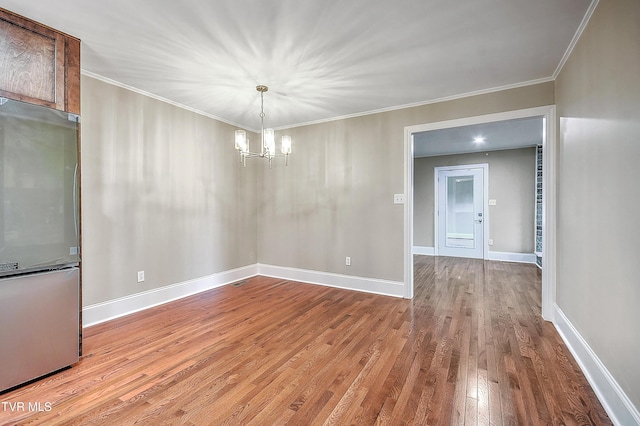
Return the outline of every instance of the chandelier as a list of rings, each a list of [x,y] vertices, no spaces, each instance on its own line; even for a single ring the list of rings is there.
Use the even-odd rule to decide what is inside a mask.
[[[235,147],[239,152],[241,161],[246,168],[246,158],[257,157],[267,159],[271,169],[272,160],[277,156],[284,156],[285,160],[285,166],[288,165],[288,156],[291,152],[291,136],[282,136],[281,141],[281,154],[276,154],[275,139],[275,134],[272,128],[264,129],[264,93],[268,91],[268,87],[263,85],[257,85],[256,90],[260,92],[261,100],[261,110],[260,114],[261,126],[261,143],[260,152],[251,152],[249,148],[249,141],[245,130],[235,130]]]

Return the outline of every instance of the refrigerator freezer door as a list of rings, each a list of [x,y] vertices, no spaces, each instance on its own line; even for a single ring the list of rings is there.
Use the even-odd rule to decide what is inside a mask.
[[[78,268],[0,279],[0,361],[0,392],[7,389],[76,363],[79,359],[79,272]]]

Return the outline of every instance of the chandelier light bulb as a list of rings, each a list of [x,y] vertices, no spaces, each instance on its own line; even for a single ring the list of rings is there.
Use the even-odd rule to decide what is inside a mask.
[[[235,148],[240,151],[243,152],[248,152],[249,149],[248,144],[248,140],[246,136],[246,131],[242,130],[236,130],[235,133]]]
[[[292,141],[291,136],[285,135],[286,136],[282,136],[281,143],[281,153],[287,155],[291,153],[291,145]]]
[[[265,129],[264,132],[264,148],[266,152],[267,155],[272,156],[275,154],[275,133],[273,129]]]

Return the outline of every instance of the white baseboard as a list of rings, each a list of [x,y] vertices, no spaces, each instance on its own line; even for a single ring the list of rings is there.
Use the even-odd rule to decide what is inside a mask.
[[[404,297],[405,291],[403,282],[390,281],[377,279],[323,272],[262,264],[258,264],[258,275],[266,276],[301,282],[364,292],[397,297]]]
[[[555,311],[554,324],[560,335],[579,365],[581,369],[613,423],[617,425],[640,425],[640,413],[604,365],[558,306],[556,304]]]
[[[155,289],[84,307],[82,311],[83,324],[84,328],[185,297],[258,275],[262,275],[296,281],[371,293],[400,297],[404,297],[404,286],[403,282],[390,281],[291,268],[257,264],[244,267]]]
[[[529,263],[536,264],[536,255],[533,253],[515,253],[507,252],[489,251],[488,256],[488,260],[505,261],[510,262]],[[413,246],[412,253],[419,255],[428,255],[433,256],[435,255],[435,251],[434,247],[418,246]]]
[[[435,251],[434,247],[418,246],[413,246],[412,254],[423,255],[428,255],[433,256],[435,255]]]
[[[83,328],[87,327],[162,304],[221,286],[257,275],[257,264],[226,271],[207,276],[159,288],[112,300],[107,302],[87,306],[82,309]]]
[[[511,262],[525,263],[529,263],[536,264],[536,255],[533,253],[515,253],[507,252],[489,251],[488,255],[488,259],[491,260]]]

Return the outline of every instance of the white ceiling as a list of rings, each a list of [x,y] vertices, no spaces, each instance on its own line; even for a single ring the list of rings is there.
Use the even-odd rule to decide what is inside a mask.
[[[265,95],[266,126],[278,128],[389,109],[455,96],[552,78],[589,8],[591,0],[270,0],[120,0],[98,1],[76,0],[0,0],[0,6],[82,39],[82,69],[232,123],[259,129],[259,95],[254,88],[258,84],[268,85],[270,89]]]
[[[517,148],[530,147],[543,144],[543,117],[529,117],[527,118],[515,119],[450,128],[414,133],[414,157],[421,157],[463,153],[481,152]],[[482,137],[485,141],[481,143],[473,142],[476,137]]]

